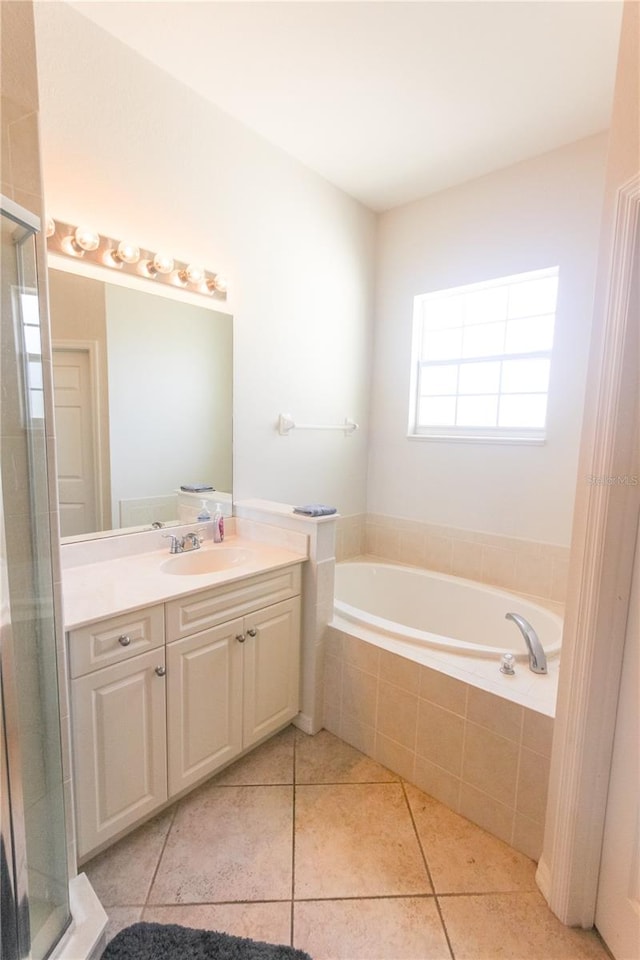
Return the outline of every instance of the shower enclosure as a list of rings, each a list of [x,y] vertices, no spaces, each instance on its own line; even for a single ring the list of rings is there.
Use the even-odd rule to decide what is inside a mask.
[[[1,196],[0,384],[0,867],[1,905],[0,954],[3,960],[42,960],[51,954],[70,921],[55,627],[41,331],[37,283],[35,237],[39,229],[38,218]]]

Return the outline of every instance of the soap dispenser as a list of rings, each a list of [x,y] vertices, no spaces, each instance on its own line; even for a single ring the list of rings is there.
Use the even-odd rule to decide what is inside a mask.
[[[221,504],[216,502],[214,517],[213,541],[220,544],[224,539],[224,519]]]
[[[206,499],[201,499],[201,507],[196,519],[202,522],[211,520],[211,516],[208,508]]]

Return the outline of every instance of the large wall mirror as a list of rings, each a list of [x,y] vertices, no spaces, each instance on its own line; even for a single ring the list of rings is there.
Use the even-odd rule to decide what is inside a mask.
[[[230,514],[232,498],[232,318],[228,314],[144,291],[50,268],[49,285],[54,371],[54,393],[61,537],[79,539],[103,533],[190,521],[198,515],[204,498],[212,515],[218,500]],[[215,490],[200,494],[182,491],[181,487],[208,484]]]

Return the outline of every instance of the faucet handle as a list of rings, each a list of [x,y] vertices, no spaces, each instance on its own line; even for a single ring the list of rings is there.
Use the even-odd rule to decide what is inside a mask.
[[[167,538],[171,540],[170,549],[170,553],[180,553],[184,545],[184,540],[182,537],[172,534],[167,533],[160,535],[164,538]]]
[[[197,532],[189,532],[185,534],[183,539],[183,543],[188,541],[192,544],[192,548],[195,549],[199,548],[203,541],[203,536]]]

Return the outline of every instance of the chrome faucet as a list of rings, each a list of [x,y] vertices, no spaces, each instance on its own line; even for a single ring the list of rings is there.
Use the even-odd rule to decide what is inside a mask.
[[[547,660],[541,643],[534,629],[525,618],[518,614],[510,612],[505,615],[505,618],[514,621],[520,630],[523,637],[529,653],[529,667],[534,673],[543,674],[547,674]]]
[[[170,550],[170,554],[180,554],[184,552],[189,552],[200,548],[202,541],[202,536],[194,532],[187,532],[184,537],[171,534],[163,534],[162,537],[171,539]]]

